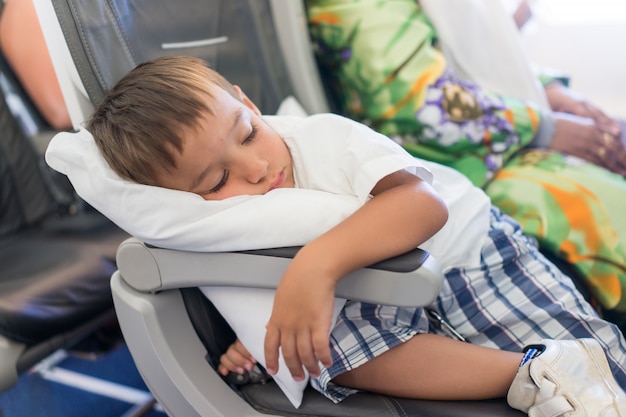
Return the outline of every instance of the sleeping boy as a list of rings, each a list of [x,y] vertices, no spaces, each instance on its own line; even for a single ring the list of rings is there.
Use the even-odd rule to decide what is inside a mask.
[[[137,66],[106,94],[87,125],[107,163],[121,178],[139,183],[195,193],[210,201],[265,194],[279,188],[303,188],[356,197],[363,204],[351,215],[304,246],[292,261],[278,287],[265,338],[265,362],[269,374],[277,373],[280,348],[293,379],[302,379],[308,370],[314,387],[336,403],[357,390],[421,399],[487,399],[507,396],[509,406],[537,416],[626,414],[626,342],[616,326],[599,318],[568,277],[546,260],[513,220],[492,207],[487,196],[456,171],[409,155],[399,145],[361,124],[333,114],[320,114],[307,117],[263,116],[244,93],[195,57],[163,57]],[[354,270],[420,246],[436,258],[445,272],[444,288],[432,306],[470,343],[464,343],[432,332],[424,308],[403,308],[348,301],[331,329],[334,290],[338,281]],[[220,370],[236,370],[253,361],[241,345],[223,358]]]

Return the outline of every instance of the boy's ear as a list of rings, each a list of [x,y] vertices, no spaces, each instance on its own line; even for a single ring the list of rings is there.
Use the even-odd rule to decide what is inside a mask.
[[[233,87],[239,96],[242,102],[248,107],[253,110],[254,113],[260,116],[261,114],[260,110],[257,107],[247,96],[239,86],[235,85]]]

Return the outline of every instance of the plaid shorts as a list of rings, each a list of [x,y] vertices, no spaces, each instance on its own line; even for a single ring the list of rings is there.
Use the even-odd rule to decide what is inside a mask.
[[[489,236],[481,252],[481,265],[477,268],[453,269],[446,273],[442,291],[432,306],[446,320],[470,343],[512,351],[520,351],[525,345],[543,338],[553,339],[596,338],[604,348],[614,375],[620,385],[626,389],[626,342],[617,326],[601,319],[578,291],[572,281],[540,254],[532,239],[524,235],[516,222],[492,207]],[[311,380],[312,386],[336,403],[357,391],[331,383],[334,377],[355,368],[420,333],[436,333],[423,309],[392,307],[349,301],[341,312],[331,333],[331,346],[334,362],[330,368],[322,370],[320,377]]]

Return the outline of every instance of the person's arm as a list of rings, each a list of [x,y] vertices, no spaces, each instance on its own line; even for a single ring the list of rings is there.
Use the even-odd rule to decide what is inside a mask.
[[[0,48],[15,74],[33,102],[47,122],[56,130],[65,130],[71,128],[71,122],[44,38],[32,0],[6,0],[0,19]]]
[[[626,150],[619,138],[601,129],[593,119],[565,113],[554,113],[555,122],[555,131],[549,148],[566,154],[573,155],[626,177]]]
[[[619,123],[607,115],[599,108],[587,100],[580,94],[573,91],[568,87],[558,82],[554,82],[546,86],[545,90],[550,107],[555,112],[562,112],[593,119],[600,130],[618,138],[621,133]]]
[[[265,344],[266,368],[271,375],[278,371],[278,352],[280,347],[287,365],[295,380],[304,378],[303,365],[313,377],[319,376],[318,358],[324,366],[330,366],[332,361],[329,343],[329,337],[335,286],[340,279],[351,272],[379,261],[405,252],[418,246],[434,235],[447,222],[447,208],[430,185],[407,171],[402,170],[387,176],[379,181],[371,192],[373,198],[340,224],[303,247],[290,264],[276,292],[272,314],[268,323]]]

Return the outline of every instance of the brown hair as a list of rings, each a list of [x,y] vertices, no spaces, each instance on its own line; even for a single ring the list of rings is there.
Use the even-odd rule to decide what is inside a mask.
[[[205,62],[197,58],[185,56],[170,56],[159,58],[139,65],[119,81],[105,96],[86,125],[104,158],[113,170],[122,178],[143,184],[156,185],[155,165],[167,170],[176,167],[173,151],[182,152],[183,133],[197,127],[198,120],[203,113],[213,111],[210,107],[212,96],[210,87],[216,85],[235,97],[240,99],[232,85],[219,74],[207,66]]]

